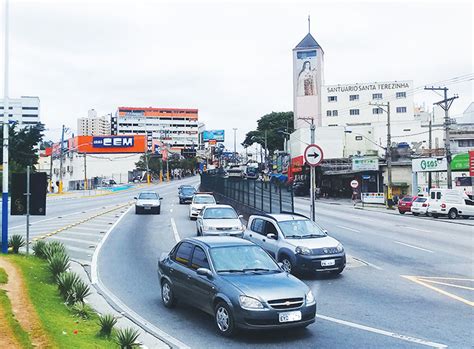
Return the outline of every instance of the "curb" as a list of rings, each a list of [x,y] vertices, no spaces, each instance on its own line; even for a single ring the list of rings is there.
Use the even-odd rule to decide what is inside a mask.
[[[93,255],[91,265],[91,282],[98,292],[110,305],[144,330],[172,348],[186,349],[190,349],[190,347],[157,327],[151,324],[124,304],[124,303],[109,290],[105,286],[101,281],[97,266],[98,266],[98,260],[100,251],[103,245],[106,241],[111,233],[119,223],[133,207],[133,204],[125,211],[109,229],[103,238],[99,243],[96,248]]]

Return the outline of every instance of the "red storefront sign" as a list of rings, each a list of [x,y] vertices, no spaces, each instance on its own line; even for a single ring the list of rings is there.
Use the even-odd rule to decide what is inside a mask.
[[[474,151],[469,151],[469,168],[470,176],[473,177],[474,177]]]

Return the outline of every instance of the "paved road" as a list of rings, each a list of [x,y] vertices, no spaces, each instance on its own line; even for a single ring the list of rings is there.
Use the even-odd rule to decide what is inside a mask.
[[[179,205],[175,183],[159,191],[164,197],[161,215],[136,215],[130,210],[113,231],[103,246],[98,261],[98,273],[104,285],[125,304],[149,322],[193,348],[234,348],[247,347],[286,348],[290,346],[328,348],[400,348],[439,347],[470,348],[474,345],[473,284],[473,227],[432,220],[415,221],[412,217],[358,210],[349,207],[319,204],[317,208],[318,221],[345,245],[347,253],[355,258],[343,274],[335,278],[321,275],[304,279],[317,296],[320,317],[315,324],[305,330],[256,333],[244,333],[233,339],[218,337],[211,317],[182,305],[171,311],[162,306],[156,270],[157,259],[164,252],[169,252],[178,239],[196,235],[195,223],[187,219],[188,205]],[[309,213],[308,201],[296,199],[296,209],[303,213]]]

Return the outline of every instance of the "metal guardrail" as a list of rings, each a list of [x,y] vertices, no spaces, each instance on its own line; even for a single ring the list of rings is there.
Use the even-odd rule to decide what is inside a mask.
[[[205,190],[220,194],[235,203],[241,205],[263,212],[269,213],[294,212],[294,199],[292,187],[276,182],[265,182],[254,180],[235,178],[226,178],[215,175],[201,174],[201,188]]]

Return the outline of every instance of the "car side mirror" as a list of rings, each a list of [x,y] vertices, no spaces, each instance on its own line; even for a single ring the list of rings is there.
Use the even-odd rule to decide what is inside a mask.
[[[323,232],[324,233],[327,235],[328,233],[328,231],[324,229]]]
[[[243,218],[243,215],[238,215],[238,218],[241,219]]]
[[[137,200],[139,198],[135,196],[134,199]]]
[[[212,278],[212,274],[211,270],[210,270],[207,268],[198,268],[196,272],[197,272],[198,275],[205,276],[209,278]]]
[[[160,196],[159,200],[163,200],[162,196],[161,198]]]
[[[267,238],[277,240],[277,238],[276,234],[272,233],[268,233],[266,236]]]

